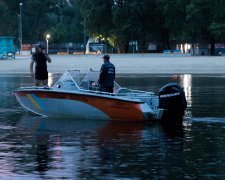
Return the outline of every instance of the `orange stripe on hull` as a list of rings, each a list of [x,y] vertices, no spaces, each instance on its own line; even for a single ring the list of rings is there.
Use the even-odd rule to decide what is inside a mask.
[[[135,103],[118,100],[94,97],[88,97],[88,102],[86,103],[97,108],[106,114],[112,119],[130,120],[137,121],[143,120],[143,113],[142,113],[140,105]]]
[[[143,121],[143,113],[141,108],[139,104],[131,101],[125,101],[117,99],[103,97],[88,95],[75,94],[71,93],[51,92],[31,91],[19,91],[14,93],[17,96],[26,96],[26,95],[31,93],[40,98],[50,98],[61,99],[74,100],[82,102],[92,106],[100,110],[110,117],[111,119],[124,120],[139,121]]]

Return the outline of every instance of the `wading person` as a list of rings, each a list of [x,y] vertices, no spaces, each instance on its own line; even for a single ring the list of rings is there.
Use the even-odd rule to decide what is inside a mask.
[[[43,86],[48,85],[48,77],[47,64],[47,60],[50,64],[51,62],[51,58],[45,53],[45,49],[44,46],[40,45],[38,47],[38,52],[37,52],[32,56],[30,66],[30,72],[32,77],[35,77],[35,86],[39,86],[42,81]],[[35,74],[33,71],[33,65],[35,62]]]
[[[100,85],[100,90],[104,92],[106,92],[113,93],[113,89],[115,77],[115,66],[109,61],[110,57],[109,55],[104,55],[103,58],[104,64],[101,66],[99,79],[98,81]]]

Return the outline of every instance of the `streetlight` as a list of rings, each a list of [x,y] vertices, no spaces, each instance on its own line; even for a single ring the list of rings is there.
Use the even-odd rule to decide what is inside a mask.
[[[46,36],[47,48],[47,55],[48,53],[48,39],[50,38],[50,34],[47,34]]]
[[[85,24],[85,18],[84,18],[83,31],[84,45],[84,55],[86,52],[86,37]]]
[[[103,46],[104,44],[103,45],[102,40],[104,42],[105,38],[102,38],[101,40],[101,52],[103,55]]]
[[[19,30],[19,34],[20,48],[20,56],[22,53],[22,7],[23,3],[20,3],[19,5],[20,9],[20,13],[19,18],[20,24],[19,22],[20,26],[19,24],[20,27]]]

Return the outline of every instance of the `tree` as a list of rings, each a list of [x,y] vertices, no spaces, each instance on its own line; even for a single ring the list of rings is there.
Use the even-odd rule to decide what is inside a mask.
[[[178,43],[182,43],[183,42],[185,38],[185,34],[186,14],[186,7],[189,1],[190,0],[169,0],[171,1],[163,0],[158,0],[157,8],[158,12],[158,18],[160,21],[160,29],[159,29],[162,45],[163,43],[163,49],[171,49],[171,45],[174,45]]]
[[[216,0],[218,1],[213,1],[211,5],[211,10],[213,15],[211,24],[210,25],[208,29],[209,29],[210,33],[214,36],[215,40],[215,41],[220,43],[225,42],[225,18],[224,20],[225,14],[225,1],[223,0]]]
[[[83,23],[83,19],[79,8],[75,2],[74,1],[70,1],[70,4],[65,5],[63,8],[60,8],[60,12],[61,22],[63,23],[66,30],[68,34],[66,39],[64,39],[68,42],[83,42],[84,30]]]
[[[19,6],[19,2],[21,1],[9,0],[1,0],[0,3],[0,36],[11,36],[16,37],[18,34],[18,22]]]
[[[83,15],[86,23],[86,27],[90,35],[91,36],[95,36],[100,34],[107,38],[109,38],[111,43],[112,44],[117,47],[118,52],[121,53],[128,52],[129,42],[132,41],[137,41],[140,43],[145,44],[146,40],[146,37],[148,33],[150,28],[146,27],[152,27],[150,21],[154,18],[151,15],[154,10],[152,5],[154,1],[148,0],[141,1],[135,0],[116,0],[112,1],[100,0],[95,1],[93,0],[86,0],[82,1],[80,0],[75,1],[78,3],[82,10]],[[155,22],[154,20],[151,22]]]
[[[65,42],[76,42],[83,43],[84,31],[91,37],[103,36],[110,44],[117,48],[119,53],[128,53],[129,43],[133,41],[138,42],[139,52],[145,52],[148,42],[154,42],[161,45],[161,49],[173,49],[175,44],[188,42],[193,44],[200,43],[211,43],[211,54],[214,54],[214,47],[216,42],[221,43],[225,42],[225,0],[144,0],[54,0],[42,1],[38,0],[27,0],[22,2],[23,42],[26,43],[35,43],[46,40],[44,35],[47,31],[51,33],[51,40],[58,43]],[[17,0],[0,0],[0,36],[11,36],[18,37],[18,24],[19,4],[21,1]]]
[[[214,0],[206,0],[202,1],[196,0],[192,0],[187,7],[187,30],[186,32],[191,41],[195,43],[200,42],[210,43],[211,45],[211,55],[214,55],[214,49],[216,41],[223,41],[224,43],[224,26],[225,22],[224,18],[225,12],[224,8],[225,6],[225,2],[222,0],[212,1]]]
[[[93,36],[101,34],[106,37],[108,34],[112,26],[112,17],[111,8],[113,4],[113,1],[111,0],[76,0],[77,5],[81,8],[81,10],[85,24],[86,29],[90,36]]]
[[[62,23],[65,29],[70,35],[70,39],[64,39],[65,41],[69,40],[73,42],[81,42],[83,37],[83,25],[81,24],[82,20],[80,12],[77,5],[73,1],[61,0],[50,0],[46,1],[34,0],[27,0],[23,2],[22,11],[22,17],[23,43],[36,43],[40,41],[45,41],[45,37],[42,35],[46,32],[53,32],[56,28],[57,24]],[[1,22],[0,31],[0,36],[11,36],[18,37],[18,25],[19,3],[22,1],[16,0],[0,0],[0,24]]]
[[[56,27],[53,31],[53,42],[56,43],[61,43],[65,42],[65,40],[67,37],[67,32],[64,25],[62,23],[58,23],[56,26]]]

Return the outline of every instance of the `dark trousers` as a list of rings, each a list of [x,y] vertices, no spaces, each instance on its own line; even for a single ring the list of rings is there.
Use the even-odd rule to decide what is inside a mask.
[[[102,85],[100,89],[102,92],[106,92],[113,93],[113,86],[106,86],[102,87]]]

